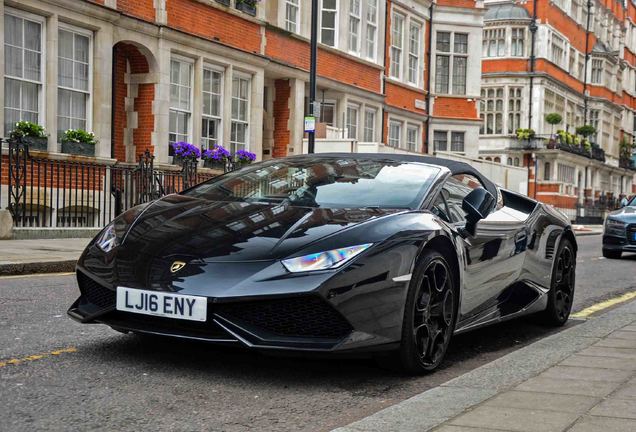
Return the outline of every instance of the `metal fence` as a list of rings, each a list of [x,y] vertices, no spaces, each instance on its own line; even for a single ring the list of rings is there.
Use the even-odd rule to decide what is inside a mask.
[[[8,154],[0,156],[0,208],[6,208],[11,212],[16,227],[64,228],[68,227],[87,228],[102,227],[127,209],[171,193],[179,192],[214,177],[214,174],[198,172],[196,163],[185,161],[180,169],[171,170],[157,169],[154,165],[154,156],[147,152],[141,156],[138,165],[117,163],[110,165],[72,160],[62,160],[34,157],[29,154],[28,146],[21,142],[8,140]]]

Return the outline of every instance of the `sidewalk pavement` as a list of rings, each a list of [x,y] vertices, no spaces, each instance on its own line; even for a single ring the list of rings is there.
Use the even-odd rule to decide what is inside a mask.
[[[77,239],[52,239],[30,240],[0,240],[0,276],[39,273],[72,272],[75,268],[76,263],[82,252],[91,239],[85,238]]]
[[[415,432],[432,430],[442,432],[481,432],[494,431],[539,432],[563,431],[578,432],[620,432],[636,431],[636,302],[632,302],[518,350],[446,383],[342,428],[335,432],[382,432],[386,431]]]

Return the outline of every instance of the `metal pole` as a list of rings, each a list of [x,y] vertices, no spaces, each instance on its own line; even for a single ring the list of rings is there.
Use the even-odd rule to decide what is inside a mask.
[[[317,57],[317,27],[318,5],[318,0],[312,0],[311,25],[311,43],[310,66],[310,81],[309,85],[310,89],[309,108],[309,116],[314,117],[316,97],[316,79]],[[315,147],[315,130],[308,132],[308,153],[310,154],[314,153]]]

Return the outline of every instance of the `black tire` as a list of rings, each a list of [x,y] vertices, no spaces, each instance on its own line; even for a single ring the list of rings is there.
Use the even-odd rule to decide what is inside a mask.
[[[602,252],[603,256],[604,257],[610,259],[620,259],[622,255],[622,251],[610,250],[603,248]]]
[[[542,322],[547,325],[554,326],[563,326],[568,320],[572,307],[574,297],[576,269],[576,254],[574,246],[569,239],[563,239],[560,243],[556,256],[551,281],[551,288],[548,294],[548,304],[546,310],[541,314]]]
[[[408,291],[403,322],[402,339],[399,351],[396,355],[400,369],[409,374],[421,374],[433,371],[442,363],[455,328],[458,299],[459,298],[454,276],[448,263],[439,252],[432,250],[426,250],[418,260]]]

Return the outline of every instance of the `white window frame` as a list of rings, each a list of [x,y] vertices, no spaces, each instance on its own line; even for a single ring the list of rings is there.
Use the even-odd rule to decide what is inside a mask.
[[[346,109],[346,113],[345,118],[348,138],[351,139],[358,140],[359,135],[360,131],[360,121],[361,105],[354,103],[348,103]],[[355,125],[351,121],[351,113],[355,112]],[[352,133],[351,125],[355,128],[355,133]]]
[[[251,129],[252,125],[251,118],[252,91],[253,81],[253,76],[239,71],[234,71],[232,77],[232,86],[230,95],[231,99],[234,99],[233,93],[234,83],[234,79],[245,80],[248,82],[247,93],[246,120],[234,119],[230,108],[230,133],[229,142],[230,146],[229,150],[233,152],[239,150],[234,148],[238,141],[232,141],[232,127],[234,123],[239,123],[246,124],[245,143],[240,143],[244,145],[244,150],[250,151],[251,145]]]
[[[556,32],[552,31],[550,38],[550,42],[549,46],[550,54],[549,60],[556,65],[561,68],[567,70],[567,66],[565,65],[565,61],[569,46],[566,38]],[[555,47],[560,50],[560,58],[555,58]]]
[[[378,110],[376,108],[368,107],[364,109],[363,132],[363,142],[376,142],[376,123]],[[371,128],[368,127],[368,116],[372,114],[373,118],[371,124]],[[370,135],[370,141],[368,139]]]
[[[204,113],[203,105],[204,107],[203,98],[206,94],[213,95],[214,93],[209,92],[204,88],[202,88],[201,108],[202,126],[204,121],[205,120],[218,120],[217,139],[217,145],[222,145],[223,142],[224,120],[225,83],[225,71],[223,67],[218,66],[207,63],[203,64],[203,73],[204,75],[206,70],[214,73],[218,73],[222,76],[220,80],[221,86],[219,96],[219,116]],[[202,130],[200,147],[204,147],[203,141],[205,141],[209,149],[210,141],[208,138],[204,138]]]
[[[592,58],[590,67],[591,71],[591,75],[590,80],[591,83],[597,85],[602,85],[604,80],[603,80],[605,73],[605,60],[597,58]],[[600,68],[596,66],[600,64]]]
[[[319,29],[320,33],[319,38],[321,44],[334,48],[338,48],[339,44],[339,12],[340,0],[335,0],[335,9],[324,9],[324,1],[326,0],[321,0],[320,6],[319,23]],[[322,37],[323,23],[323,13],[326,11],[330,12],[334,14],[334,24],[335,28],[333,29],[334,33],[334,44],[330,45],[324,42]],[[327,28],[328,30],[332,30],[331,28]]]
[[[404,74],[403,72],[404,68],[404,49],[405,33],[404,29],[408,26],[406,15],[398,11],[394,10],[391,16],[391,29],[390,33],[391,37],[390,52],[390,68],[389,73],[391,78],[401,80]],[[399,18],[401,22],[401,33],[397,36],[396,28],[396,18]],[[400,44],[395,44],[398,40]]]
[[[87,95],[86,106],[86,131],[91,132],[92,128],[93,111],[92,107],[93,93],[93,77],[94,55],[94,36],[93,31],[64,23],[60,23],[57,30],[57,35],[61,31],[67,31],[88,37],[88,49],[89,53],[88,62],[88,90],[85,92],[81,90],[60,86],[58,81],[59,67],[58,63],[58,70],[56,74],[56,83],[57,91],[56,96],[59,95],[59,89],[63,89],[73,91],[85,93]],[[58,57],[59,55],[59,42],[58,44]],[[57,113],[57,117],[59,117],[59,110]],[[55,127],[57,131],[57,123]]]
[[[464,130],[453,130],[448,129],[444,130],[433,130],[433,145],[435,151],[442,151],[460,154],[465,154],[466,150],[466,138],[467,132]],[[446,150],[438,150],[436,145],[435,134],[445,134],[446,138],[445,142],[446,144]],[[460,134],[463,138],[462,144],[463,146],[463,150],[453,150],[453,137]]]
[[[362,0],[349,0],[349,7],[347,27],[348,41],[347,40],[348,51],[354,55],[359,56],[361,52],[362,28],[363,27],[362,12],[363,7]],[[352,24],[356,23],[357,30],[356,34],[352,32]],[[355,46],[352,45],[352,37],[355,37]],[[358,8],[356,12],[353,8],[356,4]]]
[[[364,56],[371,61],[375,61],[377,57],[378,42],[378,19],[379,9],[378,0],[364,0],[366,9],[364,13],[365,17],[364,34]],[[375,10],[375,20],[370,22],[369,12],[371,8],[372,3]],[[373,38],[369,39],[369,31],[372,27],[373,31]],[[369,51],[369,47],[370,43],[374,46],[371,53]]]
[[[169,102],[169,112],[174,111],[178,113],[185,113],[188,115],[187,126],[188,132],[187,130],[186,140],[191,143],[193,135],[193,114],[194,92],[194,76],[195,60],[187,57],[171,54],[170,59],[171,68],[173,60],[182,63],[186,63],[190,65],[190,105],[189,110],[185,110],[179,107],[173,107],[171,99]],[[169,130],[169,135],[173,132]],[[170,82],[170,86],[172,86],[172,82]]]
[[[507,29],[506,27],[493,27],[484,29],[483,40],[482,54],[484,58],[490,58],[505,57],[507,53],[506,41]],[[495,52],[491,55],[491,48],[493,48]]]
[[[300,24],[301,16],[301,0],[285,0],[285,5],[283,19],[283,23],[286,30],[295,33],[299,33]],[[288,19],[289,16],[288,13],[292,9],[296,9],[296,22],[293,22]],[[293,24],[293,28],[291,28],[290,24]]]
[[[514,26],[510,28],[510,57],[526,57],[527,47],[527,32],[525,27],[516,27]],[[514,48],[515,46],[515,39],[517,42],[517,44],[521,43],[521,52],[516,52]],[[515,37],[515,32],[517,32],[517,37]]]
[[[469,53],[470,49],[468,45],[470,41],[470,34],[463,31],[442,30],[438,30],[435,34],[435,70],[434,89],[436,94],[466,96],[468,91],[469,67]],[[464,58],[466,63],[466,68],[464,78],[464,91],[456,93],[454,89],[455,85],[454,79],[456,58]],[[438,59],[442,57],[448,58],[448,78],[446,91],[438,90],[438,77],[439,79]],[[449,47],[449,51],[440,51],[438,47],[438,38],[441,33],[445,33],[450,34]],[[456,35],[466,35],[467,53],[462,53],[456,51]]]
[[[422,44],[424,27],[422,23],[416,20],[409,19],[408,28],[408,52],[406,56],[407,60],[405,63],[406,73],[406,81],[414,86],[419,87],[422,85],[423,76],[422,65]],[[413,28],[417,28],[419,36],[417,43],[417,53],[412,53],[411,44],[413,41],[411,32]],[[411,58],[416,60],[415,80],[411,80]]]
[[[505,122],[506,112],[506,88],[502,86],[500,87],[491,87],[483,88],[482,91],[480,111],[480,115],[482,118],[482,127],[480,134],[484,136],[498,136],[503,135],[506,128]],[[487,129],[489,124],[492,124],[492,130]],[[498,107],[500,102],[501,109]],[[488,107],[492,104],[492,108]],[[500,130],[498,127],[500,124]]]
[[[405,150],[415,153],[419,153],[421,148],[421,131],[420,126],[412,123],[407,123],[406,128]],[[415,139],[413,148],[411,148],[411,143],[409,139],[409,132],[412,132],[415,131]]]
[[[45,114],[47,85],[46,74],[47,59],[46,44],[46,34],[47,30],[45,17],[37,15],[31,13],[5,6],[4,10],[4,14],[1,18],[4,27],[4,15],[11,15],[15,17],[34,22],[40,24],[40,78],[39,82],[28,79],[15,77],[5,74],[4,57],[3,60],[2,73],[4,78],[2,82],[4,88],[6,78],[15,80],[33,83],[39,86],[38,97],[38,124],[46,128],[46,116]],[[0,125],[0,132],[4,126],[4,111],[6,107],[6,99],[2,106],[3,114],[3,124]],[[7,136],[11,131],[4,130],[4,135]],[[2,43],[6,46],[6,40]],[[1,30],[4,32],[4,28]]]
[[[449,131],[447,130],[434,130],[433,133],[433,148],[435,152],[440,151],[444,152],[448,152],[449,150],[450,145],[449,140]],[[440,150],[437,145],[437,141],[435,138],[436,134],[440,135],[444,133],[445,139],[445,148]]]
[[[401,149],[403,148],[402,144],[403,138],[404,126],[404,122],[400,120],[394,119],[389,119],[388,123],[389,127],[387,138],[387,145],[390,147]],[[398,135],[397,140],[392,136],[393,126],[400,128],[398,130]]]

